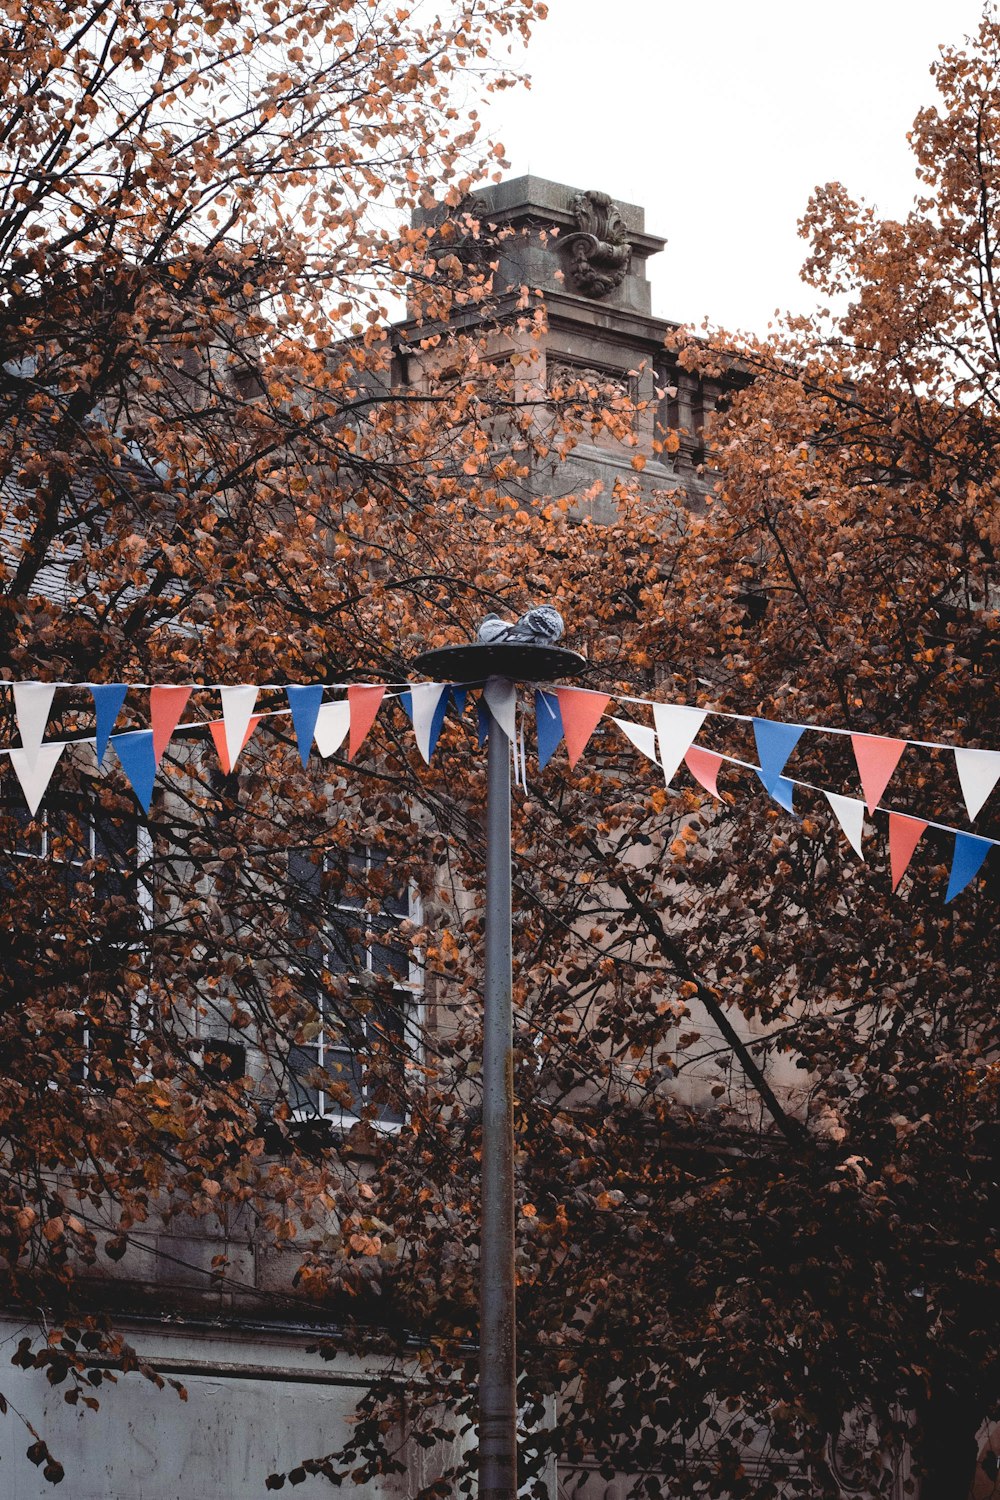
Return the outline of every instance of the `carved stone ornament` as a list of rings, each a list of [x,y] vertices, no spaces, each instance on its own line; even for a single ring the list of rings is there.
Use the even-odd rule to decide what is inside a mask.
[[[844,1414],[839,1432],[830,1440],[829,1451],[830,1465],[842,1489],[851,1495],[868,1489],[869,1469],[880,1448],[878,1431],[870,1410],[863,1405]]]
[[[466,267],[484,273],[497,258],[500,237],[495,228],[488,227],[489,212],[487,203],[468,192],[454,207],[439,206],[433,219],[435,233],[428,250],[428,259],[436,262],[453,255]]]
[[[622,371],[549,359],[546,366],[547,388],[550,393],[558,389],[564,393],[582,382],[608,399],[623,397],[628,400],[635,400],[636,393],[632,379]]]
[[[571,208],[579,230],[564,237],[561,242],[569,255],[572,278],[577,290],[594,297],[601,297],[620,285],[629,269],[631,250],[622,213],[607,194],[595,190],[575,194]]]

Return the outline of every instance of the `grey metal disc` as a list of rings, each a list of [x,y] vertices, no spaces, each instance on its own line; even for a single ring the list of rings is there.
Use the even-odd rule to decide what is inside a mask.
[[[493,675],[521,682],[549,681],[559,678],[576,676],[587,667],[586,659],[578,653],[562,647],[522,642],[472,643],[445,647],[423,653],[414,659],[413,666],[433,680],[449,682],[480,682]]]

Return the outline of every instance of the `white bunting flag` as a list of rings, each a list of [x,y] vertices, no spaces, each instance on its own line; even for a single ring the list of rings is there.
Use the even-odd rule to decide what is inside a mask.
[[[680,766],[687,751],[696,737],[707,715],[707,711],[686,706],[653,703],[653,714],[659,749],[659,759],[664,773],[665,783],[669,785]]]
[[[954,752],[957,772],[970,819],[975,819],[1000,778],[1000,752],[966,748],[956,748]]]
[[[652,727],[617,718],[612,718],[614,723],[641,754],[658,763],[656,744],[656,730]]]
[[[434,719],[442,693],[448,690],[446,683],[410,683],[408,691],[411,701],[413,730],[417,745],[424,760],[429,763],[431,755],[430,739]]]
[[[40,746],[33,755],[26,749],[10,749],[9,758],[18,778],[32,817],[36,814],[57,763],[65,747],[65,743],[53,743]]]
[[[225,738],[230,771],[234,768],[238,757],[244,745],[258,694],[257,686],[240,685],[220,688]]]
[[[845,835],[859,857],[864,859],[862,842],[865,810],[865,804],[859,800],[830,792],[824,792],[826,797]]]
[[[516,690],[513,683],[505,678],[495,676],[487,679],[483,691],[483,695],[494,719],[508,739],[513,745],[515,738]]]
[[[28,756],[29,764],[34,764],[41,745],[55,690],[54,685],[40,682],[22,682],[13,684],[15,711],[24,753]]]
[[[314,741],[321,757],[326,758],[333,754],[341,747],[350,729],[351,713],[350,703],[344,699],[321,705],[316,718],[314,733]]]

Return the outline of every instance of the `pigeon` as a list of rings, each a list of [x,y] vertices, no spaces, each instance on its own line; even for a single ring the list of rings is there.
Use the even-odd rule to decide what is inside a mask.
[[[528,610],[517,622],[508,636],[509,640],[524,641],[539,644],[551,644],[560,639],[564,631],[564,623],[561,615],[557,609],[550,605],[541,605]]]
[[[531,608],[515,623],[506,622],[497,614],[490,614],[481,623],[477,632],[477,639],[484,643],[513,642],[531,644],[552,644],[563,636],[564,623],[559,611],[549,604]]]
[[[513,628],[512,622],[505,621],[498,614],[492,613],[484,618],[477,629],[477,640],[482,643],[487,644],[495,643],[506,639],[509,631]]]

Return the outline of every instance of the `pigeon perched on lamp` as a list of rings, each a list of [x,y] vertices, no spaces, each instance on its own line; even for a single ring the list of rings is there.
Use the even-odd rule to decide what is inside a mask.
[[[585,658],[559,643],[565,629],[562,616],[553,605],[534,606],[513,623],[492,612],[479,624],[474,642],[429,650],[415,658],[413,666],[439,683],[476,684],[498,677],[514,683],[535,683],[578,676],[587,666]]]
[[[484,644],[505,643],[553,644],[561,638],[564,632],[564,624],[561,613],[552,605],[541,605],[530,609],[514,623],[505,621],[494,613],[487,616],[478,627],[477,639]]]
[[[477,630],[477,640],[484,644],[490,644],[507,639],[507,631],[513,628],[512,622],[506,621],[495,613],[491,613],[482,620]]]

